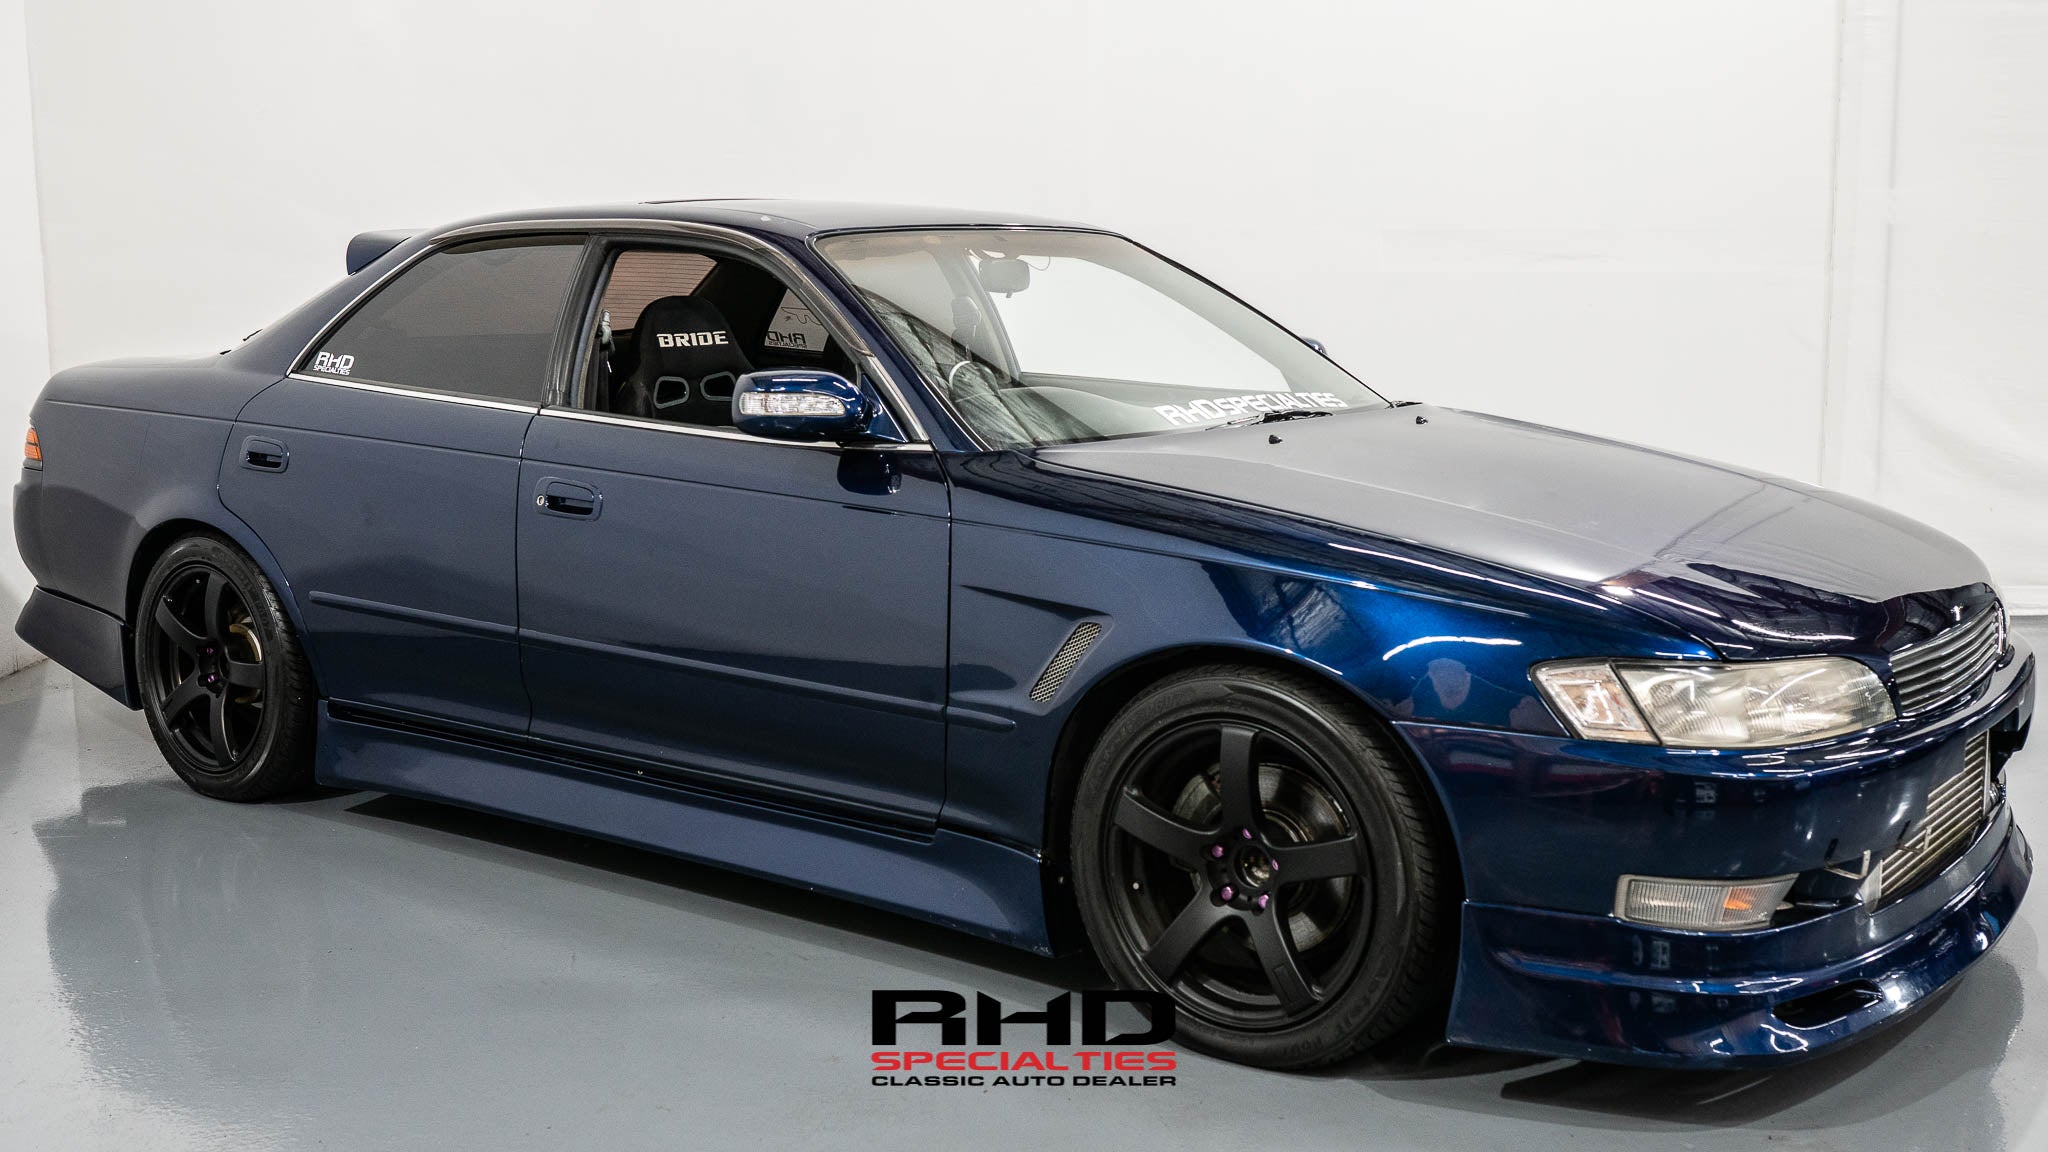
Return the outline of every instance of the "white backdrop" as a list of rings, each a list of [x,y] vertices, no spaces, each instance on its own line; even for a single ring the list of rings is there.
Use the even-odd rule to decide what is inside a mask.
[[[21,0],[0,0],[0,447],[0,451],[12,451],[14,438],[23,435],[27,406],[49,370],[32,141],[27,57]],[[0,471],[10,507],[0,521],[0,675],[6,675],[34,658],[35,652],[14,638],[12,624],[33,584],[14,547],[11,508],[12,473]],[[0,457],[12,465],[13,456]]]
[[[1027,6],[785,0],[777,4],[204,0],[28,0],[26,18],[51,362],[223,347],[339,276],[346,237],[369,227],[424,225],[497,208],[670,196],[781,195],[967,204],[1074,217],[1127,230],[1243,292],[1389,394],[1521,416],[1760,467],[1865,493],[1962,537],[1987,558],[2016,606],[2048,611],[2047,400],[2037,382],[2048,359],[2048,5],[1963,0],[1728,0],[1712,5],[1592,0],[1266,4],[1058,0]],[[0,428],[33,391],[34,347],[8,352]],[[0,149],[22,95],[0,67]],[[0,227],[14,243],[25,193],[8,190]]]

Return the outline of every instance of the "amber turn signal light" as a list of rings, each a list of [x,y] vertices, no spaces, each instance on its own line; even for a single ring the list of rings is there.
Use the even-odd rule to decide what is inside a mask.
[[[43,461],[43,455],[37,432],[31,424],[27,432],[24,450],[25,462],[34,462],[39,463]]]

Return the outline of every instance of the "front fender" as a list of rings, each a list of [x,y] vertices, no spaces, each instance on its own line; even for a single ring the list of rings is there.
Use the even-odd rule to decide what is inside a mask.
[[[1703,649],[1644,628],[1640,616],[1617,610],[1611,620],[1575,616],[1566,606],[1548,617],[1449,584],[1428,589],[1345,573],[1316,572],[1204,550],[1176,552],[970,522],[955,526],[948,786],[944,823],[1019,845],[1044,847],[1052,771],[1065,729],[1079,708],[1100,692],[1129,693],[1131,668],[1171,668],[1235,653],[1290,665],[1341,684],[1383,720],[1565,736],[1528,676],[1530,663],[1572,655],[1706,655]],[[1079,625],[1091,624],[1100,630],[1054,694],[1033,691]]]

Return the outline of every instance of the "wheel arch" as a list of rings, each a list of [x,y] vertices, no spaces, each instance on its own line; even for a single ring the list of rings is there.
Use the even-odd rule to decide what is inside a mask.
[[[226,539],[251,559],[274,588],[318,682],[318,662],[315,648],[285,574],[269,550],[248,526],[230,515],[213,520],[186,515],[168,517],[146,530],[131,553],[121,609],[129,631],[128,657],[131,677],[136,673],[134,636],[141,591],[157,561],[175,542],[193,535],[210,535]]]
[[[1074,898],[1070,879],[1071,809],[1088,753],[1119,711],[1148,688],[1180,672],[1205,665],[1226,663],[1260,667],[1306,677],[1339,690],[1361,716],[1367,717],[1426,780],[1448,858],[1456,873],[1447,889],[1463,895],[1464,887],[1459,842],[1439,780],[1399,733],[1384,710],[1333,669],[1282,649],[1250,644],[1206,643],[1172,646],[1134,656],[1094,677],[1082,690],[1061,727],[1048,777],[1043,840],[1050,903],[1059,902],[1055,919],[1065,919]]]

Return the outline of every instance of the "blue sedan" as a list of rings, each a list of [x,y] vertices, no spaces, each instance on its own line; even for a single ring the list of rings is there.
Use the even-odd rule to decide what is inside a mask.
[[[1186,268],[1112,232],[1014,216],[822,203],[693,201],[512,214],[352,240],[346,280],[220,356],[91,364],[56,375],[34,407],[15,504],[17,540],[38,584],[16,628],[56,661],[145,715],[170,767],[204,795],[249,801],[321,785],[384,790],[518,816],[834,893],[1046,954],[1089,945],[1120,986],[1170,996],[1185,1042],[1250,1064],[1299,1069],[1347,1058],[1440,1011],[1456,1043],[1605,1061],[1699,1067],[1798,1059],[1870,1032],[1924,1003],[1996,943],[2026,891],[2032,854],[2005,801],[2004,766],[2028,734],[2035,672],[1979,559],[1951,538],[1874,506],[1794,482],[1555,429],[1382,397],[1305,340]]]

